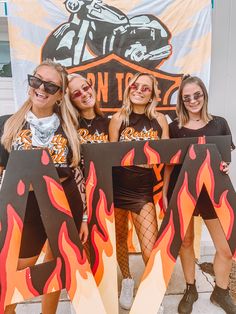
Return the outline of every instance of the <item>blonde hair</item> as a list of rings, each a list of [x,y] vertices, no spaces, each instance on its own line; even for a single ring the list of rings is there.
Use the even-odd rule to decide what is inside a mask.
[[[136,73],[130,80],[124,92],[123,105],[122,105],[120,113],[122,118],[123,123],[127,126],[129,123],[129,117],[133,109],[132,107],[132,103],[129,96],[130,90],[131,85],[135,83],[137,79],[141,76],[148,76],[152,81],[152,93],[150,101],[148,103],[145,108],[145,115],[151,120],[157,117],[156,108],[158,104],[159,93],[160,93],[158,89],[158,83],[156,79],[152,74],[146,73]]]
[[[66,135],[68,139],[69,145],[72,151],[72,159],[71,166],[76,167],[80,160],[80,146],[77,132],[78,124],[76,113],[68,98],[66,94],[66,90],[68,85],[67,73],[64,67],[60,63],[56,63],[49,59],[47,59],[39,64],[33,72],[34,75],[41,66],[47,66],[52,68],[56,70],[60,76],[61,80],[62,88],[61,87],[62,100],[54,105],[54,110],[60,118],[62,128]],[[32,104],[30,98],[28,98],[19,110],[8,119],[5,124],[1,142],[7,151],[10,152],[12,148],[12,144],[15,140],[18,134],[24,126],[26,121],[25,118],[26,114],[31,110]]]
[[[68,75],[68,79],[69,83],[75,78],[79,78],[83,80],[91,87],[95,100],[94,110],[95,114],[103,117],[104,115],[100,108],[100,105],[98,101],[97,100],[97,95],[93,85],[91,81],[88,81],[85,77],[81,75],[76,73],[73,73]],[[82,116],[81,115],[81,111],[80,110],[73,101],[70,96],[70,100],[73,105],[77,111],[78,113],[78,117]],[[70,88],[69,90],[69,94],[71,97],[70,92]]]
[[[204,100],[203,106],[201,110],[201,119],[206,123],[213,119],[212,118],[211,114],[208,113],[208,93],[205,85],[202,80],[199,77],[187,75],[184,75],[180,86],[178,91],[177,102],[176,110],[179,128],[183,127],[189,120],[189,115],[184,103],[182,96],[183,91],[184,87],[188,84],[196,84],[202,89]]]

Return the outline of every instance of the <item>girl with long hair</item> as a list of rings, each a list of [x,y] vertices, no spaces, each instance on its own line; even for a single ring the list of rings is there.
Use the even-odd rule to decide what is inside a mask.
[[[80,160],[80,154],[78,137],[76,129],[77,121],[75,112],[67,98],[66,91],[68,84],[67,74],[64,67],[50,60],[45,60],[37,67],[32,75],[28,75],[28,80],[29,88],[28,92],[29,96],[23,105],[16,113],[11,116],[5,116],[0,118],[1,134],[0,165],[1,172],[5,169],[8,160],[9,154],[12,150],[25,150],[41,148],[48,148],[53,160],[69,203],[82,243],[86,242],[88,235],[87,223],[83,217],[83,202],[76,183],[74,179],[74,174],[73,169],[78,167]],[[38,205],[34,192],[31,190],[28,197],[20,250],[18,266],[19,270],[35,264],[38,258],[42,248],[47,238],[42,222]],[[55,314],[60,293],[59,291],[43,296],[42,307],[43,314]],[[53,258],[50,247],[47,240],[45,262]],[[5,313],[15,313],[15,309],[16,305],[10,305],[5,308]],[[58,148],[58,137],[62,144]]]
[[[202,80],[195,76],[185,75],[179,88],[176,111],[178,117],[169,125],[170,137],[175,138],[224,135],[231,134],[227,121],[221,117],[211,115],[208,111],[208,95],[207,90]],[[211,302],[221,307],[226,313],[231,314],[236,313],[236,308],[229,294],[228,286],[230,273],[232,262],[232,255],[222,228],[211,201],[204,187],[198,200],[194,214],[194,216],[201,215],[204,220],[213,241],[216,251],[213,265],[215,274],[215,286],[210,298]],[[193,243],[194,239],[194,219],[192,217],[180,250],[180,257],[186,282],[186,289],[183,297],[178,306],[178,313],[183,314],[191,314],[194,302],[198,299],[198,295],[195,283],[195,259]],[[163,195],[163,202],[166,208],[181,169],[181,165],[173,167],[171,166],[166,167],[164,178]],[[227,175],[228,171],[228,165],[223,161],[223,170]],[[232,149],[236,148],[232,142]]]
[[[154,172],[152,166],[142,165],[143,166],[120,167],[113,168],[113,179],[116,229],[117,257],[121,272],[123,276],[121,292],[119,300],[121,307],[125,309],[130,309],[133,301],[134,285],[134,281],[131,276],[129,266],[127,242],[128,228],[128,212],[131,212],[132,219],[140,243],[142,255],[145,264],[147,263],[157,237],[158,230],[156,212],[153,200]],[[160,140],[168,137],[168,125],[165,116],[156,110],[157,108],[159,95],[158,84],[154,76],[147,73],[137,73],[129,82],[125,90],[124,95],[123,105],[120,111],[113,115],[110,125],[109,130],[110,141],[114,142],[119,141]]]

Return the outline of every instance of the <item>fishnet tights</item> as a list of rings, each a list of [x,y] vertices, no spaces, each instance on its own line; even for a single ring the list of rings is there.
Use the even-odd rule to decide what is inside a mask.
[[[156,213],[154,204],[150,203],[146,203],[143,207],[139,215],[131,211],[132,218],[135,228],[140,244],[143,259],[145,264],[146,264],[149,258],[154,245],[157,238],[157,233],[158,231]],[[124,210],[119,208],[115,208],[115,215],[116,237],[116,241],[117,259],[123,278],[131,277],[129,266],[128,251],[127,241],[128,231],[128,210]]]

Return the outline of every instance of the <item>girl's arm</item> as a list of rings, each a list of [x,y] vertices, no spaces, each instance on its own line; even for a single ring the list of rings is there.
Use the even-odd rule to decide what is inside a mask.
[[[122,123],[122,119],[119,111],[113,115],[109,125],[109,136],[110,142],[117,142],[119,139],[119,131]]]

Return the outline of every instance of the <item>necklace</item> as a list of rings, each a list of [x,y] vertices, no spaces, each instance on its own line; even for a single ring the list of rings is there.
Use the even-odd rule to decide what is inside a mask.
[[[93,122],[95,118],[95,117],[91,119],[89,119],[81,118],[80,120],[84,122],[84,124],[88,127],[86,128],[90,128],[91,127]]]
[[[192,121],[197,122],[201,121],[201,118],[197,119],[191,119],[191,118],[188,120]]]

